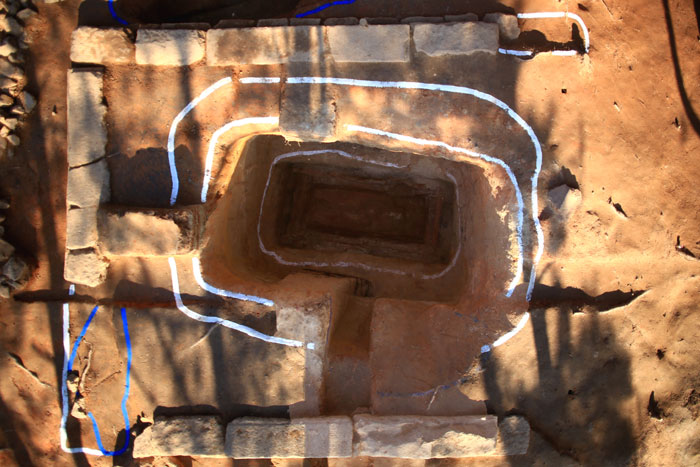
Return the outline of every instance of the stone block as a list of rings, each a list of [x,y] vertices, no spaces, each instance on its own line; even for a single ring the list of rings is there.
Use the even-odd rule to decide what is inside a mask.
[[[321,18],[298,18],[292,17],[294,18],[290,18],[290,25],[295,26],[304,26],[302,25],[311,26],[320,25],[321,23]]]
[[[444,18],[436,16],[431,17],[417,16],[412,17],[408,17],[401,19],[401,23],[405,24],[422,23],[440,23],[444,22]]]
[[[446,22],[477,22],[479,19],[478,15],[471,13],[467,13],[462,15],[447,15],[444,17]]]
[[[84,208],[91,207],[96,207],[109,201],[110,197],[110,177],[107,163],[104,159],[97,162],[87,165],[69,169],[68,173],[67,188],[67,206]]]
[[[217,416],[195,416],[159,417],[155,419],[154,424],[146,428],[143,433],[135,438],[134,445],[133,458],[164,456],[225,457],[224,446],[224,428]]]
[[[385,62],[408,62],[410,57],[409,53],[410,39],[410,25],[359,25],[357,26],[340,26],[326,27],[331,57],[337,62],[358,62],[362,63]]]
[[[0,238],[0,262],[6,261],[14,254],[15,250],[14,246],[13,246],[2,238]]]
[[[97,227],[97,208],[91,207],[86,208],[75,208],[67,210],[66,227],[66,248],[73,250],[87,248],[93,248],[97,246],[97,240],[98,236]]]
[[[328,26],[345,25],[359,25],[359,19],[352,17],[348,17],[346,18],[328,18],[323,21],[323,24]]]
[[[351,457],[353,453],[353,427],[351,419],[346,416],[303,418],[289,420],[283,419],[237,418],[228,425],[226,435],[226,451],[229,456],[239,459],[270,458],[338,458]]]
[[[114,28],[104,29],[83,26],[78,28],[72,33],[71,40],[71,49],[70,54],[72,62],[104,64],[120,64],[133,63],[135,47],[123,30]]]
[[[431,56],[462,55],[469,55],[476,52],[484,52],[496,54],[499,46],[499,33],[498,26],[494,24],[477,22],[469,22],[465,23],[427,24],[413,24],[413,39],[417,51]]]
[[[127,256],[167,256],[187,253],[191,251],[194,243],[194,228],[195,220],[192,212],[187,210],[164,212],[147,211],[135,212],[115,212],[103,210],[99,212],[99,240],[102,251],[109,254]],[[177,218],[174,217],[173,212],[178,212]]]
[[[322,26],[284,26],[282,27],[266,27],[231,29],[225,30],[214,29],[207,32],[207,64],[211,66],[225,66],[241,64],[264,65],[300,62],[321,62],[324,57],[324,43]]]
[[[260,27],[289,26],[289,18],[270,18],[268,19],[261,19],[257,21],[257,26]]]
[[[498,432],[497,418],[493,416],[465,416],[443,417],[413,416],[390,416],[354,415],[353,420],[356,437],[354,448],[354,456],[388,457],[413,459],[456,458],[492,455],[496,452],[496,444]]]
[[[498,427],[499,432],[497,442],[497,455],[509,456],[526,454],[529,446],[530,434],[530,425],[524,417],[518,416],[508,416],[499,422]]]
[[[225,19],[219,21],[214,27],[220,29],[225,28],[248,28],[256,26],[256,21],[252,19]]]
[[[95,287],[102,283],[106,278],[108,263],[99,255],[93,250],[79,250],[77,251],[67,251],[64,266],[64,279],[69,282],[86,285],[91,287]]]
[[[67,108],[67,118],[68,160],[69,168],[90,163],[104,156],[107,139],[107,133],[104,120],[107,110],[103,102],[103,73],[99,71],[86,69],[68,71]]]
[[[400,22],[399,18],[389,17],[375,17],[371,18],[363,18],[359,20],[359,24],[364,25],[380,25],[399,24]]]
[[[483,22],[497,24],[501,38],[507,41],[514,40],[518,38],[520,34],[520,30],[517,16],[500,13],[489,13],[484,16]]]
[[[582,196],[580,191],[570,187],[565,184],[563,184],[550,190],[548,194],[551,209],[565,218],[571,215],[578,207],[582,201]]]
[[[140,29],[137,34],[136,45],[136,64],[141,65],[172,66],[185,66],[202,60],[205,55],[205,32],[198,30],[166,30]]]
[[[323,85],[297,84],[289,84],[284,88],[280,108],[280,130],[283,136],[289,140],[302,141],[330,141],[334,139],[334,132],[336,115],[335,106],[329,88]]]

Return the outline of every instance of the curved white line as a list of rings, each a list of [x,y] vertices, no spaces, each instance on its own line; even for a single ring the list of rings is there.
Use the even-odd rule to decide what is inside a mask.
[[[215,287],[204,281],[201,271],[201,267],[199,258],[193,256],[192,260],[193,274],[198,285],[203,289],[213,294],[245,301],[249,301],[261,304],[270,307],[274,306],[274,302],[268,299],[255,296],[238,293]]]
[[[495,164],[503,168],[506,172],[516,192],[516,198],[518,206],[518,213],[517,234],[519,254],[516,274],[508,288],[506,295],[507,297],[511,296],[522,275],[524,251],[523,245],[522,234],[524,219],[523,211],[524,209],[524,204],[521,192],[516,178],[510,167],[502,160],[491,156],[466,149],[449,145],[443,142],[423,139],[413,137],[355,125],[345,125],[348,130],[367,133],[386,137],[423,146],[432,146],[441,147],[449,151],[463,154]]]
[[[492,349],[501,345],[508,341],[524,328],[529,319],[530,314],[527,310],[516,326],[510,331],[499,337],[494,343],[490,345],[486,345],[482,346],[481,351],[482,354],[491,351]]]
[[[269,343],[273,343],[293,347],[303,347],[304,343],[300,341],[267,335],[246,326],[215,316],[208,316],[197,313],[186,307],[182,301],[180,293],[176,263],[173,257],[168,258],[172,280],[173,293],[176,303],[177,308],[184,314],[190,318],[201,322],[219,324],[230,329],[236,330],[249,336]],[[312,342],[305,346],[310,349],[316,348]]]
[[[281,264],[292,266],[341,267],[352,267],[372,271],[370,270],[400,275],[409,275],[406,271],[394,269],[369,266],[363,263],[345,262],[335,262],[289,261],[284,259],[277,253],[267,248],[262,240],[260,223],[261,221],[264,203],[271,179],[272,170],[279,161],[289,158],[303,156],[310,156],[328,153],[334,153],[343,157],[354,159],[363,162],[387,167],[400,168],[406,168],[404,166],[388,162],[383,162],[372,160],[364,159],[341,150],[329,149],[318,150],[298,151],[283,154],[275,157],[270,167],[266,184],[264,190],[259,212],[257,229],[258,241],[261,251],[266,254],[272,257]],[[461,242],[458,242],[459,246],[447,267],[437,273],[429,275],[425,274],[419,275],[423,279],[435,279],[441,277],[454,267],[461,252]],[[459,194],[456,181],[452,175],[448,174],[455,184],[456,189]],[[461,215],[460,218],[459,230],[461,234]]]
[[[179,181],[175,161],[174,148],[174,143],[178,125],[186,115],[196,107],[199,103],[210,95],[215,91],[223,86],[232,82],[232,78],[228,77],[218,81],[209,87],[193,100],[184,108],[180,112],[172,121],[167,142],[168,158],[170,168],[172,183],[172,187],[170,199],[170,206],[174,205],[178,195],[179,187]]]
[[[230,122],[216,130],[211,138],[207,153],[205,167],[203,183],[201,194],[201,203],[205,204],[211,175],[214,154],[216,149],[216,145],[219,138],[225,133],[233,128],[253,124],[264,124],[279,125],[279,117],[251,117],[237,120]]]
[[[524,51],[509,49],[499,48],[498,51],[499,53],[507,55],[520,56],[530,57],[534,55],[534,52],[530,51]]]

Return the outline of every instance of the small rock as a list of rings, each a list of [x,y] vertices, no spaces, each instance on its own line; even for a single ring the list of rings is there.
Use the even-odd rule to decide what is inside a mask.
[[[25,109],[27,113],[29,113],[35,108],[36,104],[36,98],[30,94],[30,93],[26,91],[22,93],[22,101],[24,108]]]
[[[0,123],[5,126],[9,128],[11,130],[15,130],[18,124],[18,119],[14,118],[8,118],[0,117]]]
[[[84,397],[79,395],[76,398],[71,409],[71,416],[78,419],[83,419],[87,418],[87,410],[86,410]]]
[[[11,290],[8,286],[4,284],[0,284],[0,297],[2,298],[9,299]]]
[[[0,17],[0,30],[1,30],[12,35],[18,35],[23,32],[23,27],[13,18],[9,16]],[[8,10],[12,15],[12,6]]]
[[[12,63],[16,65],[20,65],[24,63],[24,56],[21,52],[17,52],[7,57],[8,60]]]
[[[0,209],[9,209],[10,205],[8,201],[3,199],[0,199]]]
[[[11,110],[11,113],[18,116],[23,116],[26,112],[22,106],[20,105],[14,105]]]
[[[549,198],[552,208],[565,216],[567,216],[573,212],[579,205],[582,201],[582,197],[580,191],[563,184],[554,188],[549,191]]]
[[[0,137],[5,138],[10,134],[10,130],[6,127],[2,127],[0,130]]]
[[[13,255],[5,264],[3,267],[3,275],[12,281],[17,282],[21,282],[27,276],[29,272],[29,268],[27,264],[21,259]]]
[[[79,375],[77,372],[73,371],[67,375],[66,384],[66,388],[72,393],[76,393],[78,389],[79,381]]]
[[[14,99],[12,97],[2,94],[4,95],[0,95],[0,106],[4,107],[12,105],[14,103]]]
[[[6,137],[7,141],[14,146],[18,146],[21,142],[20,137],[14,134],[11,134]]]
[[[23,21],[25,24],[31,18],[37,14],[36,12],[31,9],[27,8],[26,8],[16,13],[16,17]]]
[[[17,81],[23,78],[24,74],[21,68],[11,63],[6,59],[2,59],[0,62],[0,75],[11,78],[12,80]]]
[[[0,214],[0,223],[4,222],[6,220],[6,216],[4,214]]]
[[[0,239],[0,262],[6,261],[14,254],[15,248],[9,243],[2,239]]]
[[[17,47],[16,47],[6,40],[5,40],[1,46],[0,44],[0,55],[6,57],[18,51]]]
[[[1,224],[0,226],[0,237],[4,236],[5,231],[3,226]]]

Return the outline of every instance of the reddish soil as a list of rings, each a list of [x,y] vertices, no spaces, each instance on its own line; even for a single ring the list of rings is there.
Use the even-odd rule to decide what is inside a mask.
[[[565,184],[580,190],[582,203],[567,215],[542,215],[547,247],[539,268],[529,324],[515,337],[489,354],[478,368],[449,390],[467,400],[487,400],[488,412],[501,416],[513,413],[525,416],[534,430],[528,454],[507,459],[441,460],[414,465],[609,465],[668,466],[700,464],[700,346],[700,312],[697,305],[700,294],[700,163],[697,156],[700,145],[699,19],[691,1],[610,0],[596,1],[504,0],[377,2],[357,0],[354,4],[329,8],[316,17],[401,17],[503,11],[516,12],[569,10],[583,16],[591,32],[591,54],[577,58],[541,57],[518,64],[490,61],[480,69],[464,69],[447,59],[431,69],[421,65],[406,72],[410,79],[470,86],[486,90],[511,104],[534,128],[544,147],[540,200],[544,204],[549,189]],[[79,0],[38,6],[40,14],[29,23],[28,89],[39,101],[20,132],[22,145],[0,162],[0,195],[12,201],[5,224],[7,240],[36,260],[37,269],[26,289],[12,299],[0,301],[0,464],[39,465],[134,465],[134,460],[72,456],[60,450],[61,304],[68,288],[63,278],[66,160],[66,72],[69,68],[70,34],[79,22]],[[161,128],[129,125],[148,113],[170,113],[192,97],[187,92],[219,79],[198,68],[187,72],[188,84],[175,72],[135,74],[129,67],[114,67],[106,77],[113,137],[110,142],[112,177],[129,178],[119,167],[145,167],[134,184],[149,184],[151,205],[163,205],[162,192],[155,189],[166,169]],[[368,362],[370,299],[356,296],[351,305],[356,314],[346,317],[330,348],[331,372],[325,402],[328,413],[344,413],[370,404]],[[192,2],[123,2],[124,13],[150,21],[229,18],[238,6],[219,1],[205,3],[220,12],[191,11]],[[405,369],[411,378],[433,363],[419,361],[426,351],[442,346],[459,369],[462,349],[443,335],[466,323],[453,317],[415,349],[386,349],[417,363]],[[564,22],[525,21],[522,41],[534,44],[581,42]],[[420,337],[422,330],[403,319],[386,299],[384,320],[371,324],[376,328]],[[250,1],[239,17],[290,16],[326,2],[304,1],[261,12]],[[124,299],[170,300],[155,276],[150,290],[132,282],[121,290]],[[270,463],[157,458],[152,465],[274,465]],[[111,24],[103,1],[94,11],[83,5],[80,23]],[[454,372],[450,366],[430,368],[425,377],[433,383]],[[377,102],[357,93],[357,112],[371,114]],[[404,461],[354,459],[350,465],[413,465]],[[112,406],[121,396],[121,387],[112,385],[99,402]],[[118,444],[121,421],[116,413],[112,427],[105,423],[110,442]],[[454,408],[441,402],[455,398],[436,394],[434,410],[447,414]],[[134,204],[133,190],[116,188],[115,195],[123,204]],[[484,135],[496,144],[501,131],[484,124]],[[417,307],[415,313],[431,319],[437,310]],[[339,75],[353,76],[353,67],[339,67]],[[169,378],[160,390],[178,392]],[[197,191],[183,192],[184,200],[197,200]],[[118,317],[105,315],[104,321],[119,327]],[[80,437],[80,427],[69,426],[72,435]],[[363,389],[349,392],[347,381]],[[149,407],[145,395],[136,406]],[[262,98],[259,106],[277,105]],[[462,131],[447,124],[445,131]],[[433,109],[427,101],[420,110]]]

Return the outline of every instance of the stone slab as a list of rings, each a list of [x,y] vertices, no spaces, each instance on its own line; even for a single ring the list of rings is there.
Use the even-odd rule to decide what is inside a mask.
[[[331,57],[337,62],[373,63],[378,62],[408,62],[410,58],[410,25],[403,24],[399,25],[335,26],[326,28]]]
[[[143,211],[119,212],[99,211],[99,240],[102,251],[108,254],[128,256],[168,256],[187,253],[192,250],[193,244],[194,218],[192,212],[183,209],[179,214],[178,222],[170,215],[153,211]]]
[[[108,202],[110,198],[110,182],[108,165],[104,159],[97,162],[87,165],[69,169],[68,173],[66,201],[68,207],[78,207],[82,208],[95,207]]]
[[[468,13],[460,15],[445,15],[445,22],[477,22],[479,19],[478,15],[471,13]]]
[[[345,416],[302,418],[289,420],[283,419],[243,418],[236,419],[228,425],[226,435],[226,451],[229,456],[239,459],[270,458],[341,458],[353,456],[353,427],[351,419]]]
[[[517,16],[500,13],[491,13],[484,15],[483,21],[489,23],[493,23],[498,25],[501,38],[507,41],[514,40],[518,38],[520,34],[520,30]]]
[[[134,445],[133,458],[164,456],[225,457],[224,446],[224,428],[217,416],[179,416],[177,417],[160,417],[155,419],[154,424],[146,428],[143,433],[135,438]]]
[[[105,29],[83,26],[73,31],[71,38],[71,61],[83,63],[108,64],[120,64],[133,63],[135,53],[135,49],[134,45],[123,30],[115,28]]]
[[[495,454],[498,431],[497,418],[493,416],[466,416],[444,417],[412,416],[389,416],[355,415],[353,419],[355,433],[354,456],[361,456],[403,458],[412,459],[451,458],[473,457]]]
[[[281,100],[280,109],[280,120],[279,125],[281,133],[287,140],[302,141],[330,141],[334,140],[336,113],[335,105],[329,87],[322,85],[296,84],[288,84],[284,89]]]
[[[75,208],[67,210],[66,229],[66,248],[71,249],[93,248],[97,246],[97,240],[98,236],[97,229],[97,208]]]
[[[141,65],[170,66],[186,66],[197,62],[203,59],[205,55],[205,32],[198,30],[166,30],[140,29],[137,34],[136,45],[136,64]]]
[[[359,19],[354,17],[345,17],[343,18],[327,18],[323,20],[323,24],[327,26],[348,25],[359,25]]]
[[[68,70],[67,108],[68,142],[68,163],[70,168],[92,162],[104,156],[107,139],[107,133],[104,121],[107,109],[103,102],[103,72],[88,69]]]
[[[92,287],[96,287],[106,279],[108,264],[95,250],[79,250],[77,251],[67,251],[64,266],[64,277],[66,281]]]
[[[225,66],[241,64],[266,65],[287,63],[320,62],[324,60],[324,49],[323,30],[321,26],[283,26],[279,27],[267,27],[228,29],[212,29],[207,32],[207,64],[211,66]]]
[[[478,52],[497,53],[499,45],[499,32],[498,25],[480,22],[468,22],[464,23],[430,24],[413,24],[413,38],[416,50],[429,56],[468,55]]]

